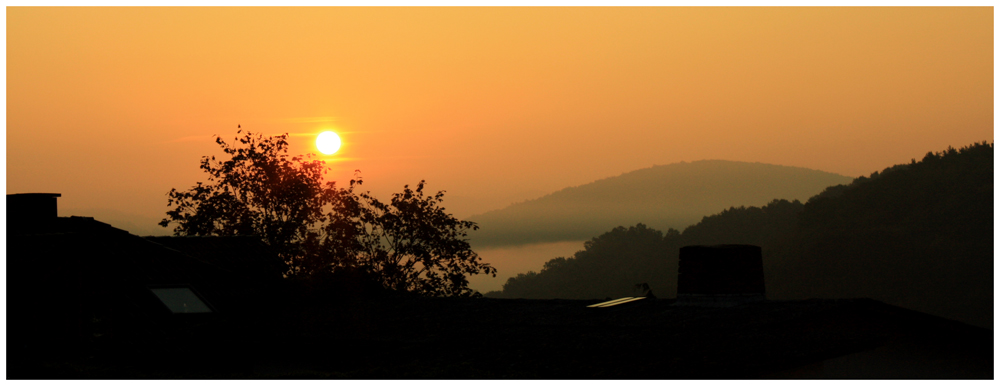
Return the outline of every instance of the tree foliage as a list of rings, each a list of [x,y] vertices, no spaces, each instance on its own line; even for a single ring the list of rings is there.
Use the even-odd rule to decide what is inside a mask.
[[[325,163],[308,156],[288,157],[287,135],[268,137],[248,132],[231,144],[217,137],[216,142],[229,158],[202,157],[200,168],[208,174],[207,183],[199,182],[186,192],[173,189],[168,193],[168,206],[174,206],[159,224],[165,227],[175,223],[174,235],[213,236],[256,235],[276,250],[288,265],[290,275],[309,276],[338,271],[360,272],[374,278],[387,288],[437,296],[467,296],[479,294],[468,288],[467,274],[495,274],[497,270],[481,260],[467,242],[468,231],[477,229],[475,223],[457,220],[442,208],[444,191],[425,196],[423,180],[413,189],[407,186],[387,203],[380,201],[369,192],[355,192],[363,183],[359,176],[344,188],[338,188],[334,182],[324,182]]]
[[[566,298],[595,299],[609,297],[633,296],[637,284],[646,284],[645,289],[651,289],[661,296],[675,296],[679,247],[696,244],[741,243],[760,245],[766,249],[795,228],[797,217],[804,207],[800,201],[774,200],[763,207],[732,207],[714,215],[704,217],[701,222],[685,229],[683,233],[671,228],[664,232],[639,224],[627,228],[617,227],[584,243],[584,249],[575,253],[573,257],[557,257],[546,262],[540,272],[528,272],[508,279],[501,291],[488,294],[488,296],[514,298]]]
[[[215,156],[201,158],[200,168],[208,174],[208,183],[199,182],[187,192],[173,189],[168,193],[168,206],[175,206],[159,224],[165,227],[172,223],[176,224],[174,235],[212,236],[257,235],[287,258],[301,253],[300,244],[324,217],[323,207],[343,198],[345,192],[336,188],[333,182],[323,184],[322,177],[326,172],[323,162],[306,157],[288,157],[287,152],[287,136],[266,137],[249,133],[236,140],[239,145],[227,143],[217,136],[215,141],[230,158],[218,161]]]
[[[307,241],[309,253],[302,255],[303,264],[299,264],[307,272],[329,269],[360,269],[373,274],[388,288],[438,296],[466,296],[476,294],[468,286],[467,275],[483,273],[495,275],[496,269],[483,262],[467,242],[468,231],[479,229],[474,222],[457,220],[440,206],[445,193],[441,190],[433,195],[424,195],[425,181],[420,181],[415,190],[405,185],[403,192],[394,194],[389,202],[381,202],[369,192],[354,193],[354,189],[362,184],[360,177],[350,182],[349,194],[337,202],[337,209],[328,212],[325,224],[317,236]]]

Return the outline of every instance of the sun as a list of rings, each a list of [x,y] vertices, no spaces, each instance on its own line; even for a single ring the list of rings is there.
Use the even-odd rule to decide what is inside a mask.
[[[335,133],[331,131],[324,131],[317,136],[316,141],[316,146],[319,151],[327,155],[331,155],[337,152],[340,148],[342,143],[340,137]]]

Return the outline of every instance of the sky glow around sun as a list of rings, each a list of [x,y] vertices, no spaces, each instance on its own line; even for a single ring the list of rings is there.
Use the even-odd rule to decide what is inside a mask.
[[[331,155],[337,152],[340,148],[342,143],[340,137],[335,133],[331,131],[324,131],[317,136],[316,141],[316,146],[319,151],[327,155]]]
[[[222,155],[212,136],[236,137],[236,123],[255,133],[289,133],[289,155],[317,154],[331,167],[327,180],[345,183],[360,169],[373,193],[386,198],[405,185],[427,180],[432,189],[448,190],[447,209],[460,219],[651,165],[714,159],[796,166],[858,177],[950,147],[994,138],[994,20],[992,7],[638,7],[626,8],[550,7],[329,7],[10,7],[7,11],[6,192],[60,192],[60,215],[83,215],[72,208],[104,208],[140,216],[158,232],[166,192],[202,177],[196,162],[204,156]],[[341,147],[330,156],[322,152],[316,136],[327,129],[341,137]]]

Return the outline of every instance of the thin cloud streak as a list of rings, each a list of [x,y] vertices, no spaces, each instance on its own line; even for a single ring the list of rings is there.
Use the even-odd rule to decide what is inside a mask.
[[[326,158],[318,157],[314,159],[330,163],[334,163],[346,161],[353,161],[364,160],[361,158],[354,158],[340,157],[336,157]]]
[[[319,134],[319,132],[306,132],[304,133],[287,133],[291,137],[296,137],[315,136]],[[339,134],[346,134],[363,133],[356,131],[345,131],[334,129],[329,129],[329,131],[333,131]],[[327,131],[326,129],[321,131]]]
[[[176,143],[184,142],[207,141],[214,141],[215,135],[198,135],[196,136],[187,136],[163,142],[166,143]]]
[[[294,123],[324,123],[333,122],[336,120],[335,117],[331,117],[327,116],[328,117],[308,117],[286,118],[279,120],[283,122]]]

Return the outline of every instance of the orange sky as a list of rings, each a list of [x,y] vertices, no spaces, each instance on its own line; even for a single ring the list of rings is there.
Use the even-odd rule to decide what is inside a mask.
[[[707,159],[750,161],[804,167],[856,176],[921,157],[926,152],[993,139],[993,8],[109,8],[7,7],[7,192],[60,192],[60,208],[107,208],[158,219],[167,211],[165,194],[172,188],[186,189],[203,178],[198,166],[200,156],[219,153],[210,136],[235,137],[237,123],[252,131],[293,134],[292,153],[316,152],[312,136],[326,128],[341,132],[345,147],[332,159],[333,178],[345,183],[355,169],[362,169],[367,187],[382,197],[425,178],[430,190],[447,189],[445,207],[462,218],[553,191],[653,165]]]

